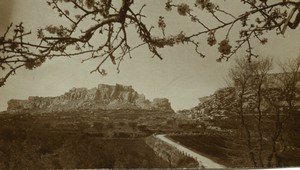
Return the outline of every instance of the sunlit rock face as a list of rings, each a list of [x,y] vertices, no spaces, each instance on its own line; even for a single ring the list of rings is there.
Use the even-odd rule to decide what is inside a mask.
[[[13,99],[8,102],[8,111],[17,112],[27,110],[39,110],[43,112],[49,112],[64,111],[85,109],[85,110],[108,109],[139,109],[152,110],[173,111],[170,103],[168,99],[164,98],[157,98],[152,101],[147,100],[143,94],[140,94],[133,89],[132,86],[126,86],[118,84],[112,85],[99,84],[97,87],[91,89],[83,88],[73,88],[64,94],[60,96],[54,97],[29,97],[28,100],[19,100]]]

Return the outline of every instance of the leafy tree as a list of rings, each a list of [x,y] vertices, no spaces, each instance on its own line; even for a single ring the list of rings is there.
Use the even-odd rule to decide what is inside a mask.
[[[98,66],[91,72],[97,72],[103,75],[108,73],[100,67],[109,60],[116,66],[118,71],[125,56],[131,57],[131,52],[136,49],[142,46],[148,46],[150,52],[157,58],[162,59],[158,49],[168,46],[173,46],[177,44],[190,44],[195,46],[195,52],[204,57],[204,53],[200,51],[200,37],[207,36],[207,44],[211,46],[217,46],[220,56],[217,61],[227,60],[245,45],[248,58],[258,55],[253,53],[252,48],[253,41],[258,41],[263,45],[269,40],[265,37],[265,33],[272,31],[283,35],[287,29],[296,29],[300,21],[300,0],[280,0],[276,1],[260,0],[241,0],[237,3],[246,10],[239,14],[234,14],[229,10],[223,9],[223,3],[233,3],[229,1],[224,2],[209,0],[199,0],[187,2],[166,0],[165,7],[166,11],[177,10],[178,15],[189,18],[188,22],[196,23],[199,27],[198,32],[190,33],[186,30],[176,34],[170,34],[165,30],[168,24],[164,16],[159,17],[157,26],[162,32],[162,36],[155,34],[153,30],[154,25],[148,25],[142,20],[144,19],[143,10],[148,2],[136,11],[134,0],[124,0],[120,1],[106,0],[48,0],[47,4],[63,18],[70,22],[63,25],[49,25],[41,29],[37,30],[37,37],[36,41],[29,41],[28,37],[34,33],[25,28],[23,23],[15,25],[11,24],[0,38],[0,68],[6,72],[0,80],[0,86],[3,86],[9,77],[17,72],[15,71],[20,68],[33,69],[40,66],[48,59],[55,57],[67,56],[69,57],[86,54],[90,56],[82,61],[95,59],[99,62]],[[213,24],[206,24],[201,16],[201,11],[209,13]],[[132,42],[132,40],[128,35],[135,32],[140,39],[140,43]],[[219,41],[216,35],[223,37]],[[235,35],[236,31],[239,35]],[[86,24],[92,22],[92,24]]]

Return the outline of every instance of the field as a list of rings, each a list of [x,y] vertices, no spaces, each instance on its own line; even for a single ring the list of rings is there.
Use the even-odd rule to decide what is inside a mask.
[[[1,129],[0,146],[0,154],[1,158],[0,163],[0,169],[41,169],[82,168],[141,168],[145,167],[150,168],[164,168],[168,167],[167,162],[162,161],[145,142],[143,138],[135,139],[107,139],[82,135],[80,135],[57,133],[38,132],[27,134],[20,132],[9,131]]]
[[[169,167],[169,162],[163,160],[154,153],[153,149],[148,146],[145,142],[145,137],[155,133],[161,133],[165,134],[177,132],[177,134],[169,137],[195,151],[227,167],[252,167],[252,163],[249,158],[249,153],[242,136],[238,137],[232,136],[236,133],[230,133],[206,129],[197,129],[193,124],[177,122],[173,120],[166,121],[166,117],[172,115],[156,112],[131,111],[125,110],[119,110],[115,111],[100,111],[96,113],[72,112],[33,115],[28,113],[22,114],[0,114],[0,169],[33,169],[100,168],[165,168]],[[300,166],[299,162],[300,158],[299,154],[300,149],[294,147],[286,148],[285,153],[281,156],[283,166]],[[264,150],[268,151],[270,146],[267,140],[264,143]],[[196,131],[197,135],[184,135],[185,132]],[[268,156],[268,152],[263,152],[264,159]],[[179,167],[187,167],[185,163]],[[257,153],[257,149],[252,151]],[[187,125],[181,127],[178,125]]]
[[[232,155],[234,154],[231,148],[228,147],[228,142],[230,141],[224,137],[217,135],[176,135],[172,136],[168,136],[168,137],[193,150],[201,154],[202,155],[207,157],[213,160],[218,163],[219,163],[228,167],[233,167],[235,166],[232,161]]]
[[[54,117],[35,117],[28,115],[2,115],[0,121],[0,169],[63,169],[86,168],[167,168],[169,164],[157,156],[154,152],[145,142],[143,137],[132,137],[127,135],[117,138],[113,136],[111,137],[101,136],[99,132],[90,134],[87,130],[92,129],[86,127],[88,121],[83,120],[75,124],[68,123],[77,121],[76,115],[71,119],[64,119],[54,120]],[[52,125],[61,122],[65,127],[58,127],[53,128]],[[112,127],[111,131],[114,133],[116,127]],[[102,131],[107,128],[103,127]]]
[[[123,110],[117,110],[115,111],[100,111],[96,113],[86,112],[69,112],[45,114],[32,114],[28,113],[12,114],[0,114],[0,169],[54,169],[95,168],[167,168],[171,166],[169,161],[165,161],[154,152],[145,142],[145,138],[153,133],[153,130],[164,128],[164,119],[161,117],[167,117],[172,113],[166,113]],[[171,165],[175,167],[188,167],[191,161],[183,159],[184,161],[177,165]],[[155,119],[162,118],[159,120]]]
[[[219,134],[185,135],[178,135],[168,136],[168,137],[193,150],[204,156],[208,157],[216,162],[226,166],[227,167],[236,168],[249,167],[253,167],[253,165],[249,158],[248,152],[246,147],[240,143],[237,138],[231,137],[221,133]],[[286,149],[285,153],[282,155],[281,160],[284,167],[299,167],[299,159],[300,161],[299,149],[296,148],[290,149]],[[268,153],[263,152],[264,155]],[[264,145],[267,147],[267,144]]]

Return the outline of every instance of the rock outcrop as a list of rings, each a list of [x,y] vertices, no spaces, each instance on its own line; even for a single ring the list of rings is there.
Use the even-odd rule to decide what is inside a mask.
[[[198,106],[192,107],[194,108],[179,111],[179,114],[180,113],[190,118],[202,120],[212,119],[219,118],[224,118],[231,115],[232,113],[230,112],[232,108],[234,108],[237,106],[234,106],[236,97],[235,87],[224,87],[226,88],[221,88],[219,89],[213,94],[212,95],[199,98],[199,102]]]
[[[232,106],[234,103],[236,95],[234,87],[224,87],[226,88],[221,88],[217,90],[216,91],[213,95],[208,96],[200,98],[199,99],[200,102],[199,102],[198,106],[194,107],[194,111],[197,111],[205,115],[220,116],[225,116],[231,114],[229,111],[233,106]]]
[[[17,112],[25,110],[38,110],[44,112],[52,112],[61,111],[78,110],[83,109],[88,110],[105,109],[103,110],[114,109],[139,109],[152,110],[173,111],[170,104],[169,100],[164,98],[158,98],[153,100],[152,102],[146,99],[146,97],[142,94],[137,93],[131,86],[126,86],[118,84],[114,85],[109,85],[101,84],[96,88],[89,89],[85,88],[73,88],[67,92],[63,95],[55,97],[29,97],[28,100],[17,100],[13,99],[8,102],[8,106],[7,110],[10,111]]]

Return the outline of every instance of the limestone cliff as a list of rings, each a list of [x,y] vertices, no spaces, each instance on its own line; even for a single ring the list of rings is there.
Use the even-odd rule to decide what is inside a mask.
[[[225,116],[231,114],[229,111],[233,106],[236,96],[235,88],[233,87],[224,87],[226,88],[221,88],[217,90],[216,91],[214,94],[200,98],[199,99],[200,102],[199,102],[198,106],[194,107],[192,110],[209,116],[210,115],[215,117],[218,116]]]
[[[65,111],[85,109],[89,110],[104,109],[139,109],[152,110],[173,111],[170,104],[169,100],[164,98],[158,98],[153,100],[152,102],[146,99],[146,97],[142,94],[137,93],[131,86],[126,86],[118,84],[114,85],[110,85],[100,84],[98,87],[90,89],[84,88],[73,88],[64,94],[60,96],[54,97],[29,97],[28,100],[19,100],[13,99],[8,102],[8,106],[7,110],[10,111],[17,112],[25,110],[39,110],[45,112]]]

